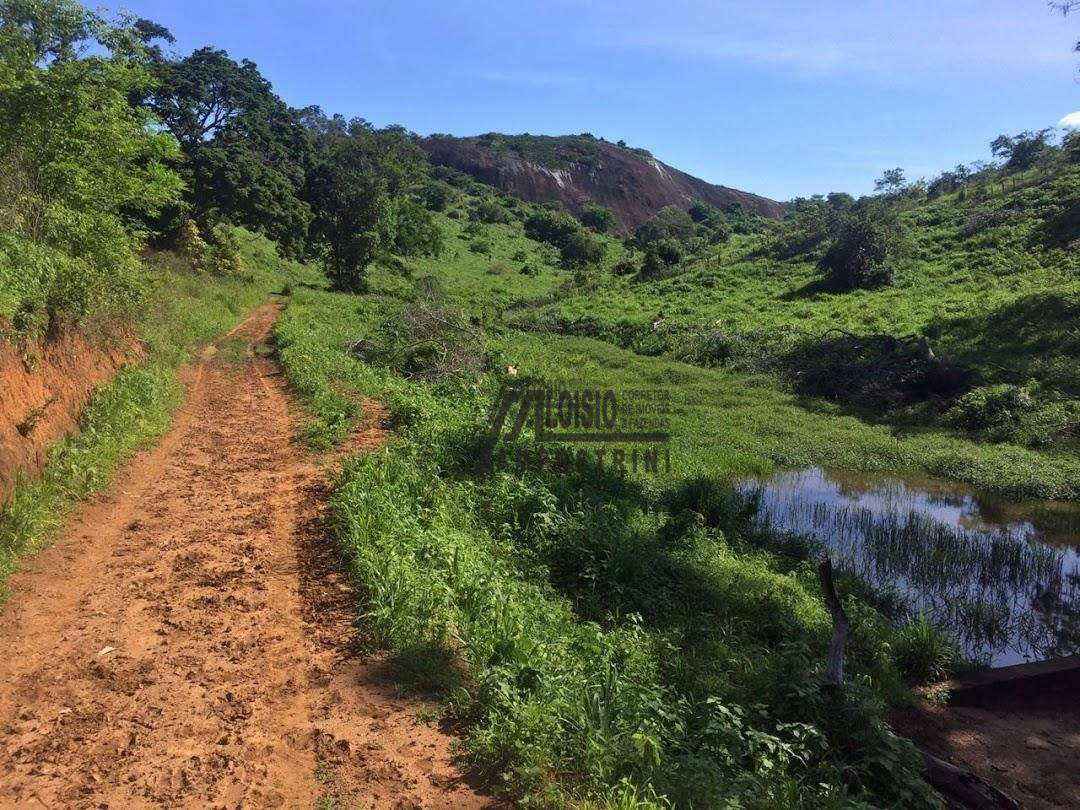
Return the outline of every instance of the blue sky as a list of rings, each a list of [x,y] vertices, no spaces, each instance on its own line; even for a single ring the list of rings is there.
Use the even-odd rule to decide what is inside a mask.
[[[763,0],[738,2],[511,0],[331,2],[327,0],[216,0],[126,0],[123,7],[170,27],[181,53],[208,43],[254,61],[287,103],[365,117],[377,124],[399,123],[418,133],[474,134],[491,131],[553,134],[587,132],[647,148],[664,161],[705,179],[783,199],[833,190],[866,193],[884,168],[901,165],[911,179],[988,156],[988,144],[996,135],[1052,125],[1080,108],[1079,56],[1071,51],[1080,33],[1080,13],[1068,19],[1050,13],[1043,0]]]

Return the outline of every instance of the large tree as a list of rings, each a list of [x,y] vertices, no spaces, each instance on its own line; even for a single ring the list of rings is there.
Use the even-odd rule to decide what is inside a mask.
[[[314,214],[310,230],[313,241],[323,251],[329,276],[336,287],[349,291],[363,290],[365,269],[379,254],[399,248],[405,253],[437,249],[438,230],[429,228],[431,218],[423,208],[404,203],[411,191],[427,177],[428,167],[424,154],[401,127],[377,129],[361,118],[347,120],[340,116],[326,117],[318,108],[310,108],[303,116],[316,150],[303,193]]]
[[[180,146],[186,156],[183,171],[189,187],[189,201],[204,224],[221,216],[264,232],[290,252],[299,253],[305,242],[311,213],[300,197],[310,156],[310,141],[297,112],[289,108],[274,92],[252,61],[235,62],[224,51],[204,47],[176,61],[160,60],[155,69],[159,84],[149,97],[149,105]]]

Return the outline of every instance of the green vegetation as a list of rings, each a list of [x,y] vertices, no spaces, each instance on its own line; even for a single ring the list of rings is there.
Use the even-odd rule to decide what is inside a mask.
[[[506,315],[509,324],[529,330],[598,338],[641,354],[666,356],[704,366],[771,376],[776,387],[799,395],[832,400],[840,409],[830,411],[819,399],[811,409],[856,416],[862,423],[879,424],[893,435],[899,461],[1011,494],[1072,498],[1078,493],[1074,450],[1080,433],[1080,345],[1076,340],[1080,297],[1077,207],[1080,172],[1066,141],[1060,146],[1047,145],[1034,168],[951,171],[927,186],[911,185],[878,199],[858,201],[841,194],[792,202],[789,219],[715,245],[696,240],[684,216],[667,212],[639,230],[636,242],[651,246],[638,274],[593,274],[587,283],[548,300],[537,299]],[[1003,475],[939,461],[950,451],[949,432],[985,441],[966,452],[1003,460],[993,466],[1003,471],[1019,457],[1029,458],[1021,475]],[[901,451],[905,444],[939,448],[918,460]],[[1043,465],[1065,474],[1042,473]]]
[[[149,112],[129,104],[129,99],[152,85],[148,54],[141,48],[137,29],[129,18],[110,23],[71,1],[4,0],[0,5],[0,318],[23,335],[41,330],[53,319],[129,314],[135,310],[147,288],[137,255],[142,233],[141,222],[178,199],[181,181],[166,165],[177,154],[174,140],[151,130]],[[78,52],[92,43],[97,47],[86,56]]]
[[[296,392],[312,410],[317,433],[348,430],[350,390],[380,397],[391,406],[397,437],[387,451],[348,462],[332,499],[332,528],[361,591],[373,643],[393,649],[407,671],[423,660],[427,686],[438,661],[450,712],[464,724],[467,759],[527,806],[559,806],[566,800],[597,802],[606,807],[716,806],[730,801],[771,806],[860,800],[900,806],[931,804],[913,749],[890,735],[880,721],[881,701],[901,695],[899,674],[890,654],[888,623],[868,602],[849,596],[848,610],[859,617],[851,658],[856,675],[843,694],[833,691],[819,676],[830,626],[809,567],[749,532],[742,510],[719,478],[693,474],[653,485],[596,469],[583,474],[471,475],[475,446],[507,358],[525,337],[486,340],[487,372],[446,376],[431,382],[411,380],[390,364],[360,362],[341,347],[364,341],[378,345],[423,303],[410,288],[398,295],[357,298],[306,289],[297,293],[276,330],[281,362]],[[554,343],[527,342],[537,357],[519,358],[531,374]],[[613,366],[594,359],[582,374]],[[731,465],[754,466],[753,458],[732,458]]]
[[[853,625],[845,689],[830,684],[822,672],[830,626],[809,561],[812,543],[754,527],[753,506],[734,494],[733,481],[781,466],[924,471],[1010,495],[1080,498],[1080,250],[1080,167],[1075,134],[1057,144],[1046,131],[999,138],[991,145],[1002,166],[958,167],[926,183],[908,184],[901,169],[887,170],[871,200],[838,194],[792,201],[782,223],[704,204],[662,210],[625,242],[613,236],[611,211],[590,206],[580,216],[508,197],[450,169],[431,170],[408,131],[285,106],[253,64],[208,47],[172,60],[154,42],[172,39],[160,24],[124,17],[110,23],[68,0],[0,0],[0,330],[16,343],[62,322],[135,324],[149,357],[99,390],[84,416],[81,433],[60,443],[39,482],[21,482],[0,518],[0,575],[48,538],[72,504],[103,484],[124,457],[163,432],[182,394],[175,372],[184,358],[286,282],[291,305],[275,331],[282,369],[311,416],[298,438],[315,450],[338,447],[361,416],[356,394],[380,397],[393,412],[394,439],[387,451],[346,461],[331,498],[331,530],[358,584],[366,630],[418,682],[443,689],[447,711],[461,724],[467,761],[525,807],[928,806],[935,800],[919,777],[919,757],[882,722],[887,707],[908,698],[903,681],[936,678],[957,664],[955,646],[925,618],[848,573],[838,578]],[[664,388],[672,394],[672,468],[649,478],[602,467],[475,474],[489,407],[510,378],[586,381],[599,389]],[[1003,543],[973,550],[971,537],[906,523],[875,534],[878,556],[929,571],[945,560],[983,576],[1007,568],[1018,581],[1057,559]],[[487,135],[480,141],[551,169],[597,164],[601,142],[588,134],[567,138]],[[321,275],[280,255],[319,261]],[[527,429],[508,451],[535,446]]]

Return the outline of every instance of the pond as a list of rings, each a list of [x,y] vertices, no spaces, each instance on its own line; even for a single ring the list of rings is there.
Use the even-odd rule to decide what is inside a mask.
[[[986,665],[1001,666],[1080,652],[1080,504],[1053,502],[1008,502],[959,485],[927,478],[808,469],[781,471],[768,480],[742,482],[740,492],[758,501],[757,522],[761,528],[810,537],[833,557],[834,564],[854,572],[879,589],[896,589],[915,612],[923,612],[954,637],[967,656]]]

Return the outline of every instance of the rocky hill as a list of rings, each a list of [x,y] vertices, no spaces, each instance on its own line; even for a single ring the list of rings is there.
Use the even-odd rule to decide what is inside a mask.
[[[552,137],[546,136],[488,134],[463,138],[435,135],[418,140],[433,164],[454,168],[523,199],[534,202],[559,202],[571,213],[579,213],[587,206],[596,203],[612,210],[622,232],[632,231],[667,205],[687,209],[697,199],[722,208],[735,203],[758,215],[776,218],[783,216],[781,204],[765,197],[703,181],[654,159],[647,151],[599,140],[589,135]]]

